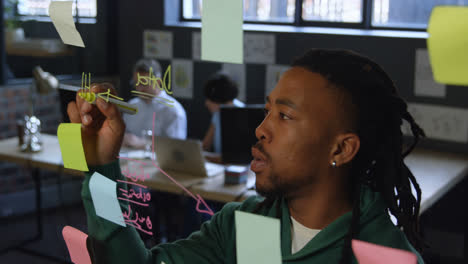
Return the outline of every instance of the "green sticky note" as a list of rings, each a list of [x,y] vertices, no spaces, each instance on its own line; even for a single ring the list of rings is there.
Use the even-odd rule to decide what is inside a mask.
[[[282,262],[280,235],[280,221],[277,219],[239,211],[235,211],[236,239],[237,264],[246,264],[250,263],[263,264],[281,264]]]
[[[468,7],[458,6],[438,6],[433,9],[428,25],[428,30],[429,36],[427,43],[432,68],[435,81],[445,84],[456,85],[468,85]]]
[[[233,0],[204,0],[203,3],[202,23],[201,38],[202,38],[201,45],[201,59],[212,61],[232,63],[243,63],[243,32],[242,28],[243,22],[243,1]]]
[[[84,152],[81,135],[81,124],[71,123],[63,123],[58,126],[57,134],[62,155],[63,162],[65,168],[68,168],[83,171],[88,171],[88,169]]]
[[[117,195],[117,186],[115,181],[111,180],[97,172],[95,172],[92,176],[89,182],[89,188],[91,195],[94,207],[97,215],[101,217],[124,227],[126,226],[118,200]]]

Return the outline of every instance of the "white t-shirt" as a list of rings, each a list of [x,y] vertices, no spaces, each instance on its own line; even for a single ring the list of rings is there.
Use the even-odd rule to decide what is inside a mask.
[[[153,113],[155,113],[155,120],[154,135],[180,139],[186,139],[187,135],[187,122],[186,113],[181,104],[172,97],[166,94],[165,91],[161,91],[160,95],[154,99],[148,104],[142,99],[137,97],[130,100],[129,103],[138,106],[138,113],[134,115],[125,114],[123,116],[126,126],[126,132],[134,134],[140,137],[142,136],[142,130],[152,130]],[[160,97],[174,102],[170,104],[174,107],[170,107],[162,103],[157,98]]]
[[[291,219],[291,237],[292,235],[291,242],[291,253],[294,254],[300,250],[311,240],[322,230],[318,229],[311,229],[304,226],[298,222],[292,217],[290,217]]]

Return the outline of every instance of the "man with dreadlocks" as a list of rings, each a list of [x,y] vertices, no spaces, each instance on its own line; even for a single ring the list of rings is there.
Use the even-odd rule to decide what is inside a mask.
[[[355,53],[338,50],[311,50],[293,62],[291,69],[284,73],[276,87],[266,99],[264,120],[255,131],[258,142],[252,149],[253,159],[251,166],[257,177],[256,189],[264,197],[252,197],[241,203],[229,203],[199,230],[186,239],[146,249],[133,227],[123,227],[96,216],[88,186],[90,176],[96,171],[114,180],[122,179],[117,158],[125,127],[116,107],[98,99],[98,106],[92,106],[77,97],[77,102],[70,103],[68,113],[72,122],[83,123],[83,142],[90,171],[84,181],[82,195],[88,218],[88,248],[95,263],[236,263],[234,211],[239,210],[279,218],[281,222],[281,250],[283,263],[356,263],[351,247],[351,239],[357,239],[414,252],[418,257],[418,263],[424,262],[413,246],[419,249],[418,218],[421,192],[413,175],[402,160],[415,146],[419,138],[425,135],[408,112],[406,103],[400,98],[391,79],[376,63]],[[403,119],[409,123],[414,136],[414,142],[404,152],[401,127]],[[96,85],[91,88],[97,92],[108,89],[103,85]],[[396,217],[398,227],[391,222],[389,212]],[[119,201],[124,209],[128,206],[125,201]],[[412,193],[412,188],[416,189],[416,198]]]

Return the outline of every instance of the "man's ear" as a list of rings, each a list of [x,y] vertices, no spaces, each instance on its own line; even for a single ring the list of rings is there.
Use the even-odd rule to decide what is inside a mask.
[[[353,133],[347,133],[345,134],[341,134],[336,137],[335,142],[332,149],[329,163],[331,164],[336,163],[336,167],[344,165],[350,162],[354,158],[358,151],[360,147],[360,140],[357,134]]]

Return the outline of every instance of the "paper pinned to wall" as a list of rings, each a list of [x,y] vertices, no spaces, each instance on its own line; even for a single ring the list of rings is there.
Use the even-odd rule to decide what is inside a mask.
[[[144,30],[143,35],[143,55],[145,58],[166,59],[172,59],[173,55],[173,33],[168,31],[148,30]]]
[[[249,33],[245,33],[244,38],[244,59],[246,63],[272,64],[274,64],[276,60],[276,43],[274,34],[265,34]]]
[[[467,47],[468,39],[468,33],[468,7],[460,6],[437,6],[433,8],[427,28],[429,35],[427,42],[430,58],[435,80],[440,83],[455,85],[461,85],[468,86],[468,51]]]
[[[116,182],[102,175],[97,172],[95,172],[91,177],[89,181],[89,187],[94,207],[97,215],[105,219],[114,223],[125,227],[126,226],[119,203],[117,197]]]
[[[88,171],[88,169],[84,152],[81,135],[81,123],[63,123],[58,126],[57,135],[61,151],[64,167],[67,168],[83,171]]]
[[[424,96],[446,98],[446,89],[445,85],[435,82],[432,71],[432,68],[430,64],[429,55],[426,49],[416,49],[415,67],[414,90],[415,95],[420,96]]]
[[[226,63],[222,65],[222,71],[227,73],[236,83],[238,87],[239,91],[238,95],[238,99],[244,102],[246,101],[246,76],[245,65],[243,64],[236,64]]]
[[[413,117],[416,122],[425,131],[427,138],[464,143],[468,143],[468,110],[460,108],[442,106],[426,104],[408,103],[408,111]],[[407,122],[403,122],[402,132],[406,135],[412,135],[410,128]]]
[[[275,87],[279,80],[282,74],[290,68],[290,66],[282,65],[267,65],[266,68],[265,96],[268,96]]]
[[[243,31],[242,27],[243,23],[243,1],[221,0],[204,0],[203,3],[202,27],[201,34],[202,41],[201,46],[201,56],[202,60],[214,61],[230,63],[243,63]]]
[[[191,60],[181,59],[174,59],[172,62],[172,72],[171,74],[172,78],[172,82],[173,96],[178,98],[193,99],[193,63]]]
[[[71,261],[76,264],[91,264],[91,260],[88,251],[87,247],[86,242],[88,235],[77,229],[73,227],[69,226],[65,226],[62,230],[62,234],[67,246],[70,256]]]
[[[396,263],[403,264],[417,264],[417,257],[414,253],[407,251],[383,246],[370,243],[363,241],[352,239],[352,248],[355,256],[359,264],[392,264]]]
[[[199,32],[192,32],[192,59],[195,60],[200,60],[201,58],[201,33]]]
[[[60,37],[65,44],[73,45],[80,47],[85,47],[85,46],[79,32],[76,29],[72,13],[72,9],[73,1],[51,1],[49,7],[49,15]]]
[[[236,239],[237,264],[244,264],[252,263],[261,264],[281,264],[282,262],[280,235],[280,221],[277,219],[258,215],[239,211],[235,211]]]

